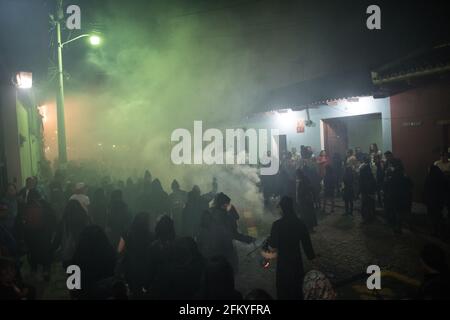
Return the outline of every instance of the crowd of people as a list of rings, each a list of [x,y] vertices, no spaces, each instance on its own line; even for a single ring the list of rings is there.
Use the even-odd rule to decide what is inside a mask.
[[[50,281],[55,263],[64,269],[74,264],[82,270],[81,289],[69,291],[73,299],[225,299],[234,300],[244,298],[234,285],[234,277],[239,271],[238,255],[233,242],[238,241],[247,244],[255,243],[256,239],[239,232],[239,213],[227,195],[219,191],[218,182],[214,177],[210,191],[203,194],[197,185],[188,192],[183,190],[177,180],[173,180],[170,194],[165,192],[159,180],[146,171],[141,179],[112,182],[108,176],[96,183],[73,182],[61,171],[56,171],[53,180],[42,186],[36,177],[27,177],[24,189],[16,190],[15,184],[9,184],[0,205],[0,299],[34,299],[37,292],[22,278],[23,256],[27,259],[32,277]],[[342,196],[345,204],[345,215],[353,216],[355,199],[361,200],[360,212],[364,223],[370,223],[374,220],[376,206],[382,207],[394,233],[401,234],[403,220],[411,210],[412,198],[412,182],[406,175],[401,161],[388,151],[383,155],[376,145],[372,144],[367,155],[359,149],[348,151],[345,159],[336,154],[330,158],[324,149],[316,159],[309,147],[302,146],[300,155],[294,150],[283,155],[278,176],[261,176],[261,190],[268,206],[276,196],[281,219],[275,221],[262,252],[266,260],[277,258],[276,286],[278,299],[299,299],[313,294],[304,290],[317,290],[316,284],[303,286],[303,278],[310,278],[328,284],[327,297],[336,297],[326,279],[319,275],[305,277],[301,251],[312,261],[316,257],[310,236],[318,222],[316,214],[320,209],[327,214],[334,214],[336,196]],[[448,205],[449,166],[447,154],[443,154],[442,159],[431,166],[425,188],[425,200],[436,232],[443,232],[443,208]],[[448,271],[443,252],[433,247],[423,252],[423,259],[433,274],[423,297],[442,288],[431,283],[448,278]],[[270,299],[269,293],[257,288],[244,296],[248,299]]]
[[[202,194],[199,187],[195,185],[189,193],[183,190],[175,179],[171,185],[172,192],[168,194],[164,191],[159,180],[153,178],[149,171],[145,172],[143,179],[135,182],[130,178],[124,184],[121,180],[114,183],[107,177],[99,185],[95,186],[80,182],[74,184],[67,180],[59,170],[46,188],[40,185],[36,177],[29,177],[24,188],[18,192],[13,184],[9,184],[1,205],[1,267],[14,270],[14,280],[6,291],[0,290],[3,298],[25,298],[25,292],[32,291],[23,281],[21,274],[22,257],[26,256],[33,277],[41,276],[44,281],[50,281],[54,263],[58,261],[64,270],[71,265],[79,266],[83,273],[80,290],[70,291],[73,299],[123,298],[127,297],[157,299],[232,299],[243,298],[234,288],[234,276],[238,271],[238,257],[233,244],[234,240],[249,244],[257,240],[238,231],[239,214],[228,196],[218,192],[218,183],[214,177],[210,192]]]
[[[344,157],[337,153],[330,157],[324,149],[316,157],[310,147],[302,146],[299,155],[294,148],[291,152],[282,153],[280,170],[277,175],[262,177],[262,186],[266,205],[270,204],[272,198],[288,195],[295,199],[296,209],[312,233],[317,225],[317,213],[332,214],[335,210],[335,201],[338,197],[342,198],[345,208],[344,215],[353,216],[355,211],[354,201],[360,200],[359,210],[364,224],[368,224],[374,221],[376,211],[378,207],[396,234],[401,234],[403,225],[408,222],[411,213],[413,200],[413,181],[407,176],[402,161],[389,151],[382,153],[375,143],[370,145],[367,154],[358,148],[348,150]],[[430,165],[424,187],[424,200],[433,229],[434,235],[444,238],[448,237],[448,224],[450,191],[450,172],[447,152],[443,152],[441,159]],[[447,207],[447,220],[444,214]]]

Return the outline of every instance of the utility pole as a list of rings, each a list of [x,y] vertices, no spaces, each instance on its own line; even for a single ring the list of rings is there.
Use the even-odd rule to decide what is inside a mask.
[[[57,9],[55,22],[56,24],[57,41],[57,45],[58,71],[58,78],[57,101],[57,125],[58,145],[58,149],[59,163],[64,165],[67,161],[66,138],[65,130],[64,89],[64,81],[62,53],[63,45],[61,38],[61,24],[64,20],[63,4],[63,0],[57,0]]]

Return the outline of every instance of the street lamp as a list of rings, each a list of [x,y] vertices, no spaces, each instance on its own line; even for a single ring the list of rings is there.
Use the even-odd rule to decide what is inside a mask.
[[[63,15],[62,10],[62,1],[58,2],[57,18],[55,22],[56,26],[56,30],[58,47],[57,48],[58,52],[57,56],[58,60],[58,81],[57,104],[57,125],[58,147],[58,156],[60,164],[65,164],[67,161],[67,154],[66,141],[65,126],[64,103],[64,88],[63,67],[63,63],[62,50],[64,46],[72,42],[82,38],[89,37],[90,44],[94,46],[98,46],[101,42],[101,38],[97,35],[93,34],[84,34],[76,37],[65,42],[62,42],[61,31],[61,23]]]

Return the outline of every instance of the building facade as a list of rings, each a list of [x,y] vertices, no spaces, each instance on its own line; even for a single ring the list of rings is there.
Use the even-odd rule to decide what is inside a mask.
[[[41,166],[45,160],[44,152],[42,119],[34,98],[32,89],[20,89],[16,87],[11,83],[3,83],[0,88],[0,167],[1,185],[2,189],[9,183],[15,183],[18,188],[23,186],[27,177],[40,175]]]

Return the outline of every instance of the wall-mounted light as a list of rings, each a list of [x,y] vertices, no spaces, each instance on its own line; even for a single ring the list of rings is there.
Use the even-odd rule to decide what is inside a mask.
[[[20,72],[16,74],[15,84],[18,88],[23,89],[28,89],[32,88],[32,73],[30,72]]]

